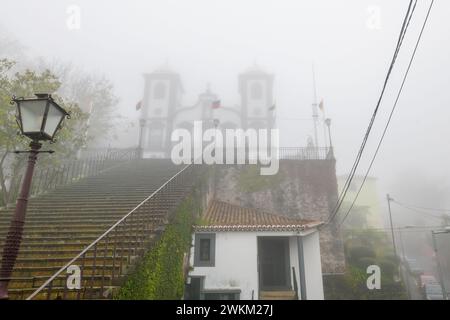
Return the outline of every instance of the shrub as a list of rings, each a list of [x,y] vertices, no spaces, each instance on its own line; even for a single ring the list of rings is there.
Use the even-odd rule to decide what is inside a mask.
[[[397,271],[397,264],[388,259],[385,258],[381,260],[380,259],[379,264],[382,274],[389,276],[390,279],[393,279],[395,273],[396,275]]]
[[[376,254],[373,248],[365,246],[355,246],[357,247],[352,247],[348,250],[350,251],[349,257],[351,261],[355,263],[362,258],[375,258]]]
[[[368,266],[372,265],[376,265],[377,264],[375,258],[371,257],[365,257],[358,259],[354,264],[355,266],[362,269],[362,270],[366,270]]]
[[[193,200],[189,198],[182,203],[176,211],[174,219],[166,228],[162,236],[152,249],[150,249],[136,268],[128,277],[125,283],[120,289],[116,298],[127,300],[177,300],[182,298],[184,291],[183,259],[184,253],[189,250],[191,243],[191,230],[194,219],[193,214],[195,210],[195,205]]]

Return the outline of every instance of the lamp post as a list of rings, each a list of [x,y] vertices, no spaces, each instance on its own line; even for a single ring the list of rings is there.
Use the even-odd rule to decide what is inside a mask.
[[[394,254],[396,257],[399,257],[396,246],[393,223],[391,209],[391,201],[395,200],[389,196],[391,195],[387,194],[386,197],[387,198],[389,217],[390,225],[392,240],[393,244]]]
[[[57,104],[49,94],[36,94],[36,98],[27,99],[13,97],[12,103],[16,103],[17,107],[16,118],[21,134],[31,139],[30,150],[26,151],[18,151],[15,153],[29,153],[27,168],[23,179],[20,193],[17,199],[15,212],[10,224],[9,230],[4,245],[2,257],[2,265],[0,271],[0,299],[8,299],[8,286],[18,254],[21,242],[27,207],[28,199],[30,191],[33,173],[38,153],[53,153],[53,151],[39,151],[42,146],[41,141],[54,141],[54,137],[61,125],[63,118],[70,116],[62,107]]]

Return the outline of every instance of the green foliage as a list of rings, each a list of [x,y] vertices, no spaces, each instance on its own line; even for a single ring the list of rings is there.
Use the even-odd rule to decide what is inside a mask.
[[[210,225],[209,224],[209,222],[200,216],[201,217],[198,217],[195,221],[195,225],[204,226]]]
[[[396,280],[398,276],[399,261],[392,253],[390,241],[386,241],[386,235],[378,232],[360,232],[353,230],[344,235],[345,239],[346,259],[347,269],[344,275],[336,276],[328,276],[324,278],[325,299],[356,299],[361,300],[406,299],[407,295],[403,283]],[[366,281],[369,275],[366,272],[368,265],[378,265],[381,270],[381,289],[377,290],[368,290]]]
[[[368,290],[366,283],[368,275],[366,274],[365,270],[354,266],[348,266],[347,272],[343,275],[328,276],[324,278],[324,285],[325,299],[332,300],[402,300],[406,299],[407,295],[404,287],[401,282],[394,282],[387,277],[381,277],[381,290]]]
[[[384,258],[380,259],[379,258],[378,264],[383,272],[384,275],[392,279],[397,272],[397,263],[392,261],[392,260]]]
[[[400,263],[400,259],[392,253],[387,253],[383,255],[385,261],[387,261],[394,264],[398,264]]]
[[[366,257],[374,258],[376,255],[375,251],[373,248],[366,246],[356,246],[358,247],[353,247],[349,248],[349,254],[348,254],[350,262],[356,262],[362,258],[368,258]]]
[[[193,213],[196,209],[196,202],[191,198],[189,198],[180,205],[175,214],[174,220],[166,228],[162,236],[152,249],[147,253],[131,275],[120,289],[116,298],[123,300],[173,300],[182,298],[184,290],[184,281],[183,262],[184,254],[189,250],[191,243],[191,228],[194,220]]]
[[[69,66],[55,63],[51,66],[51,70],[56,69],[59,76],[63,81],[60,91],[72,100],[77,101],[83,111],[89,114],[88,142],[91,147],[102,143],[102,139],[117,140],[117,136],[114,132],[115,127],[120,128],[122,133],[127,125],[122,121],[122,117],[117,111],[116,107],[119,101],[114,92],[114,88],[112,84],[107,78],[99,76],[85,74]]]
[[[10,103],[13,94],[18,97],[34,97],[34,93],[50,93],[57,102],[71,114],[71,119],[63,122],[62,128],[56,135],[57,143],[49,145],[49,142],[43,143],[43,149],[56,151],[54,155],[46,155],[42,154],[38,157],[43,158],[38,164],[41,167],[53,165],[62,159],[71,156],[85,144],[85,136],[78,133],[86,131],[86,124],[87,116],[81,110],[76,103],[65,100],[56,94],[61,85],[57,77],[48,70],[40,72],[33,71],[28,69],[22,72],[11,73],[15,63],[6,59],[0,59],[0,187],[1,191],[0,206],[5,205],[9,200],[7,184],[14,185],[18,177],[18,173],[22,168],[26,160],[27,155],[23,154],[16,156],[12,153],[15,150],[28,150],[29,139],[17,134],[19,130],[16,121],[16,106]]]
[[[354,261],[353,265],[361,269],[365,269],[369,266],[372,265],[377,264],[375,257],[362,257]]]
[[[251,193],[270,189],[279,185],[282,181],[282,174],[280,171],[274,175],[268,175],[264,176],[260,174],[260,165],[246,165],[241,171],[238,179],[238,184],[241,191]]]

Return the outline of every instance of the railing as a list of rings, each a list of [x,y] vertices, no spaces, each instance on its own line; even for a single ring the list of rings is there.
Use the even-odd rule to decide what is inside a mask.
[[[298,285],[296,277],[295,267],[292,267],[293,284],[295,295],[295,300],[299,300],[299,292]]]
[[[69,299],[101,298],[108,296],[121,281],[129,268],[137,258],[145,254],[155,237],[163,231],[162,227],[169,218],[171,213],[183,198],[198,172],[199,166],[191,164],[186,166],[172,177],[137,206],[129,212],[60,269],[26,299],[29,300],[37,298],[56,299]]]
[[[79,158],[81,159],[98,158],[102,158],[106,160],[112,160],[126,158],[130,158],[130,154],[133,157],[137,157],[139,149],[137,148],[99,148],[95,149],[84,149],[80,154]]]
[[[334,158],[332,148],[328,148],[322,147],[318,148],[314,147],[279,147],[279,159],[286,160],[321,160],[330,159]]]
[[[220,159],[222,164],[246,164],[257,163],[261,160],[268,160],[276,158],[280,160],[319,160],[334,159],[333,148],[328,148],[322,147],[318,148],[314,147],[280,147],[275,149],[268,148],[262,152],[258,151],[258,146],[251,148],[247,147],[215,149],[215,150],[211,152],[214,159]],[[194,148],[190,150],[192,156],[190,161],[193,162],[193,156],[198,154]],[[204,160],[205,156],[204,154],[202,159],[202,157],[197,158],[199,161]],[[220,152],[220,155],[215,156],[215,152]],[[275,154],[277,150],[279,154]]]
[[[138,158],[139,154],[136,148],[128,149],[108,149],[97,151],[91,151],[83,152],[80,159],[69,159],[56,166],[39,167],[39,162],[33,177],[33,183],[30,196],[36,196],[61,186],[71,184],[83,178],[95,175],[113,167],[119,162]],[[9,195],[9,203],[14,202],[18,195],[22,179],[22,173],[19,177],[15,182],[10,188]]]

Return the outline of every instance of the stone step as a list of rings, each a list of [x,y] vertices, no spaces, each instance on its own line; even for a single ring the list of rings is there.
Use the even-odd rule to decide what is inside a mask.
[[[42,266],[57,266],[61,267],[70,261],[72,257],[45,257],[41,258],[17,258],[15,268],[26,267],[38,268]],[[113,259],[118,264],[120,264],[120,260],[122,260],[122,264],[128,263],[128,250],[124,249],[122,255],[123,256],[116,255],[115,258],[112,256],[108,256],[104,257],[102,251],[98,252],[98,256],[95,258],[91,255],[86,257],[84,260],[86,265],[94,265],[94,261],[98,267],[102,267],[104,265],[112,265]],[[81,260],[79,263],[81,264]]]
[[[20,255],[21,250],[25,249],[26,250],[32,250],[36,249],[41,250],[59,250],[63,249],[72,250],[76,250],[80,252],[85,248],[93,242],[85,240],[86,241],[65,241],[49,243],[44,242],[40,243],[41,242],[34,242],[22,243],[19,253]],[[130,246],[134,246],[136,242],[134,238],[129,240],[121,242],[124,247]],[[98,246],[99,249],[107,245],[105,242],[101,242]],[[0,245],[0,250],[3,250],[3,244]]]
[[[47,220],[32,222],[34,221],[27,221],[24,228],[25,232],[31,232],[34,230],[57,230],[61,232],[67,230],[82,229],[80,230],[89,229],[94,229],[105,230],[114,224],[118,220],[114,219],[108,220],[104,219],[94,220],[85,220],[85,221],[74,220],[50,221],[45,221]],[[154,215],[150,217],[146,217],[142,219],[137,219],[135,223],[139,225],[142,222],[154,222],[152,223],[163,222],[165,214]],[[9,223],[1,224],[0,222],[0,231],[9,231]]]
[[[105,211],[82,211],[70,212],[38,213],[30,213],[30,215],[27,214],[26,223],[32,221],[53,220],[68,219],[68,220],[77,218],[82,219],[91,219],[95,220],[102,219],[112,219],[125,216],[125,215],[132,210],[121,211],[121,210],[116,211],[110,210]],[[150,209],[149,215],[156,216],[166,213],[165,212],[169,209],[174,206],[168,204],[166,207]],[[9,223],[11,221],[11,217],[3,217],[0,219],[0,223]]]
[[[24,234],[23,239],[30,238],[40,238],[38,237],[47,238],[54,238],[58,239],[64,235],[63,239],[64,238],[70,238],[94,235],[98,236],[97,237],[107,230],[107,228],[99,228],[95,229],[76,229],[54,230],[50,229],[44,230],[43,229],[29,232],[26,228]],[[142,224],[130,224],[130,230],[142,230],[145,226]],[[8,232],[7,230],[0,230],[0,239],[5,238]],[[130,231],[121,229],[116,232],[121,235],[129,232]],[[146,231],[149,232],[152,230],[146,227]]]
[[[295,298],[295,291],[291,290],[288,290],[284,291],[261,291],[259,297],[260,300],[294,300]]]
[[[67,249],[65,248],[61,249],[53,248],[55,249],[50,248],[44,249],[25,249],[21,248],[19,252],[19,258],[33,258],[38,257],[36,258],[45,257],[63,257],[72,258],[79,254],[82,250],[81,246],[79,249]],[[99,245],[97,249],[101,252],[101,255],[112,255],[117,249],[117,247],[115,251],[112,243],[111,242],[107,248],[106,245]],[[91,250],[87,252],[87,256],[93,256],[95,251]],[[127,247],[127,245],[124,246]]]
[[[9,289],[34,289],[33,292],[47,281],[50,278],[47,276],[37,276],[35,277],[16,277],[10,279]],[[98,274],[89,276],[86,280],[91,284],[91,283],[95,286],[101,286],[103,281],[103,286],[111,284],[112,275],[106,275]],[[67,282],[67,274],[62,273],[64,274],[57,276],[53,282],[53,287],[64,287]]]
[[[80,290],[68,290],[63,287],[56,287],[52,288],[51,295],[49,298],[47,295],[48,291],[44,290],[37,295],[33,300],[44,300],[51,299],[49,300],[68,299],[66,300],[75,299],[79,300],[88,299],[101,299],[110,298],[111,295],[110,292],[117,291],[119,287],[115,286],[105,286],[103,287],[97,286],[92,289],[87,290],[83,288]],[[12,289],[8,291],[9,299],[25,299],[34,292],[37,288],[22,288],[20,289]]]
[[[14,268],[12,278],[22,277],[39,276],[45,276],[50,277],[61,269],[62,265],[56,265],[52,266],[19,266]],[[114,265],[110,264],[103,266],[96,265],[90,264],[86,264],[83,268],[83,275],[86,276],[94,275],[103,274],[103,272],[107,275],[111,275],[114,268],[115,274],[119,274],[120,270],[120,264]],[[122,265],[122,268],[127,267]]]
[[[32,243],[46,243],[50,244],[53,243],[63,243],[69,241],[69,242],[74,240],[79,241],[87,241],[91,240],[91,242],[97,239],[101,234],[83,235],[73,234],[75,235],[62,236],[64,235],[56,236],[44,236],[24,235],[22,238],[22,242],[26,245]],[[124,235],[119,233],[114,238],[122,240],[133,239],[137,235],[129,234]]]

